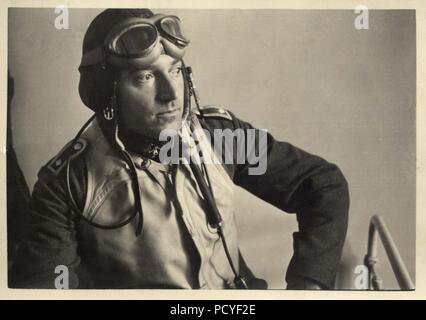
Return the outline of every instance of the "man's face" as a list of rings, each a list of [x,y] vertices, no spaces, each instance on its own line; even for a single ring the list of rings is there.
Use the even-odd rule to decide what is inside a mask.
[[[120,72],[118,84],[118,101],[120,121],[126,128],[126,130],[152,138],[157,139],[160,133],[164,129],[170,129],[179,130],[181,126],[183,109],[184,83],[181,71],[182,66],[180,61],[177,61],[169,55],[161,54],[152,64],[147,67],[142,69],[124,70]]]

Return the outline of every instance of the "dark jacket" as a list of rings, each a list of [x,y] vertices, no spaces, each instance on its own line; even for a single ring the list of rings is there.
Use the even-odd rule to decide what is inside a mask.
[[[249,174],[249,169],[254,167],[247,161],[235,161],[223,165],[234,183],[269,203],[288,213],[296,213],[300,231],[294,233],[294,253],[287,271],[286,280],[308,279],[320,284],[325,288],[333,288],[347,229],[348,218],[349,198],[347,182],[338,167],[318,157],[301,150],[285,142],[276,141],[271,135],[267,133],[267,165],[265,174],[259,175]],[[21,243],[10,286],[39,287],[53,287],[55,275],[52,271],[58,265],[66,265],[77,268],[81,262],[79,257],[69,253],[78,251],[78,235],[73,227],[77,218],[71,212],[66,191],[65,171],[60,164],[68,157],[73,156],[73,168],[70,178],[70,187],[80,206],[83,204],[86,191],[86,168],[83,153],[79,154],[70,146],[63,149],[61,153],[40,170],[39,179],[35,186],[30,204],[29,225],[26,235]],[[239,129],[244,133],[255,129],[249,124],[235,117],[232,113],[216,107],[204,109],[201,120],[202,126],[214,135],[214,129]],[[233,156],[237,156],[242,145],[237,143],[225,147],[234,149]],[[55,163],[59,164],[56,173],[51,170]],[[84,278],[83,271],[78,277]]]

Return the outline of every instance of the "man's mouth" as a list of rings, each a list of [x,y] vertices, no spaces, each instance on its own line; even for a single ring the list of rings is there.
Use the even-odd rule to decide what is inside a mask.
[[[175,108],[173,109],[172,109],[164,111],[157,113],[157,116],[172,116],[177,114],[180,110],[180,108]]]

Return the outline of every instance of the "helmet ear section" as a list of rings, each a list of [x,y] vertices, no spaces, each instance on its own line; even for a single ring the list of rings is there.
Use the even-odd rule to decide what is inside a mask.
[[[116,77],[114,71],[109,68],[105,69],[99,66],[93,66],[93,67],[81,69],[80,71],[79,92],[81,99],[85,105],[95,112],[101,112],[105,106],[109,103],[110,99],[114,92],[114,81]]]

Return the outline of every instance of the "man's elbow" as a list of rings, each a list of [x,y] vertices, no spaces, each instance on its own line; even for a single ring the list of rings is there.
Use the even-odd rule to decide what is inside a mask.
[[[342,219],[347,220],[350,202],[349,184],[341,169],[337,165],[326,162],[319,171],[318,173],[312,176],[311,187],[313,198],[311,204],[313,207],[318,206],[317,209],[327,218],[337,218],[336,214]]]
[[[322,185],[321,190],[322,195],[321,199],[323,213],[330,219],[335,221],[336,224],[339,224],[342,231],[347,229],[350,201],[349,183],[342,171],[336,164],[329,164],[330,167],[327,176],[327,182]]]
[[[344,211],[347,212],[349,210],[350,200],[349,188],[349,184],[346,178],[341,170],[337,165],[333,165],[334,167],[334,179],[335,189],[342,206],[343,209],[347,209]]]

